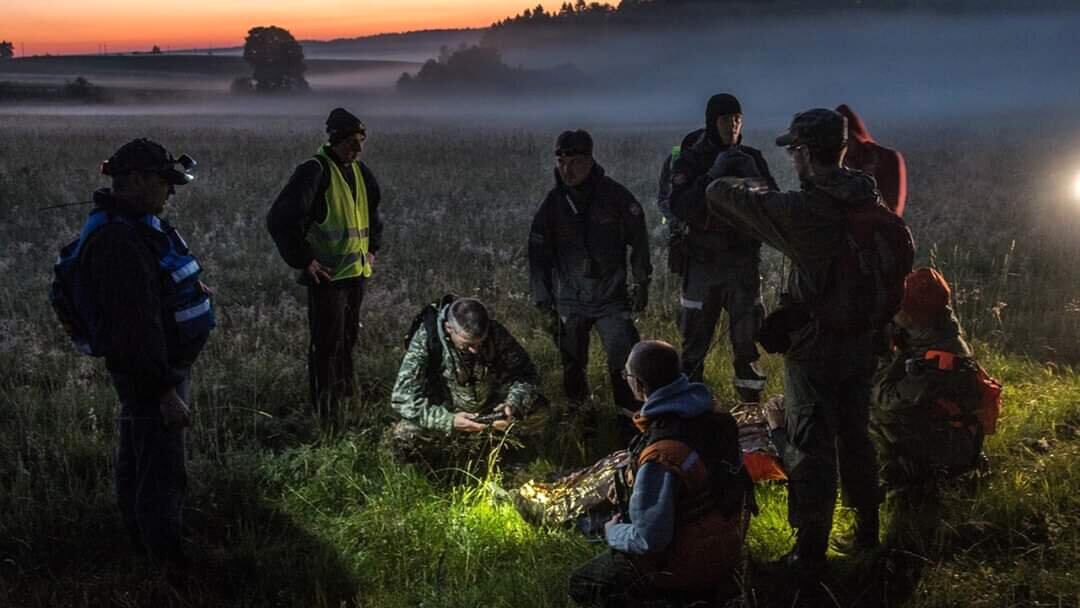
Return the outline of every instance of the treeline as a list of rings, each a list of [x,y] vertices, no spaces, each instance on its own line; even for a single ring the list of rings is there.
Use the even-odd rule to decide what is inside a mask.
[[[428,60],[415,76],[404,72],[397,82],[397,89],[403,93],[456,93],[511,94],[555,87],[571,87],[582,82],[582,72],[575,67],[568,64],[549,69],[526,69],[507,65],[496,48],[488,46],[462,46],[453,51],[443,46],[437,59]]]
[[[505,49],[544,45],[580,35],[595,36],[630,31],[706,25],[723,20],[760,16],[800,16],[835,11],[930,12],[942,14],[973,14],[1059,10],[1077,10],[1075,0],[1029,0],[1023,3],[1012,0],[622,0],[617,4],[575,0],[551,9],[539,4],[516,15],[493,23],[481,38],[481,44]]]
[[[9,101],[29,101],[33,100],[44,101],[70,101],[88,103],[100,103],[114,101],[114,95],[110,90],[93,84],[84,77],[80,76],[63,84],[41,84],[5,81],[0,81],[0,102]]]

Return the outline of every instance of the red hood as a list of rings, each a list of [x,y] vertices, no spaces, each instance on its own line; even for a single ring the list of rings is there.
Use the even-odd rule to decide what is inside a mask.
[[[874,143],[874,140],[862,120],[847,104],[842,104],[836,108],[837,112],[846,117],[848,122],[849,136],[861,143]]]

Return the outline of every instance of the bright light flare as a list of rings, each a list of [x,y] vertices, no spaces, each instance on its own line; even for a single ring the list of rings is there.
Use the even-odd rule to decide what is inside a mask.
[[[1072,186],[1072,194],[1074,199],[1080,202],[1080,172],[1075,177]]]

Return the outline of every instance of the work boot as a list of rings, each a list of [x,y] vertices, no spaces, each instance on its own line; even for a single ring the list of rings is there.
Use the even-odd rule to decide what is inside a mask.
[[[773,565],[787,570],[796,576],[800,584],[807,584],[812,585],[822,577],[826,567],[826,559],[825,554],[828,541],[829,529],[819,525],[806,525],[796,529],[796,541],[793,549],[776,561]]]
[[[747,402],[760,402],[762,394],[765,388],[767,377],[760,370],[755,361],[751,363],[742,363],[736,364],[735,376],[733,383],[736,394],[740,401]]]
[[[879,533],[880,526],[878,508],[857,510],[853,529],[849,535],[833,541],[831,545],[833,549],[840,553],[851,555],[876,549],[880,546]]]

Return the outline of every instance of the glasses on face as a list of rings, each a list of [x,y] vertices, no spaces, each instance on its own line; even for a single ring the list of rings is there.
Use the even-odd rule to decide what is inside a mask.
[[[621,378],[625,381],[629,381],[629,379],[634,378],[636,377],[634,376],[625,369],[624,369],[620,371],[620,373]]]
[[[785,149],[789,155],[793,155],[799,150],[806,147],[804,145],[795,145],[791,146],[787,146]]]

